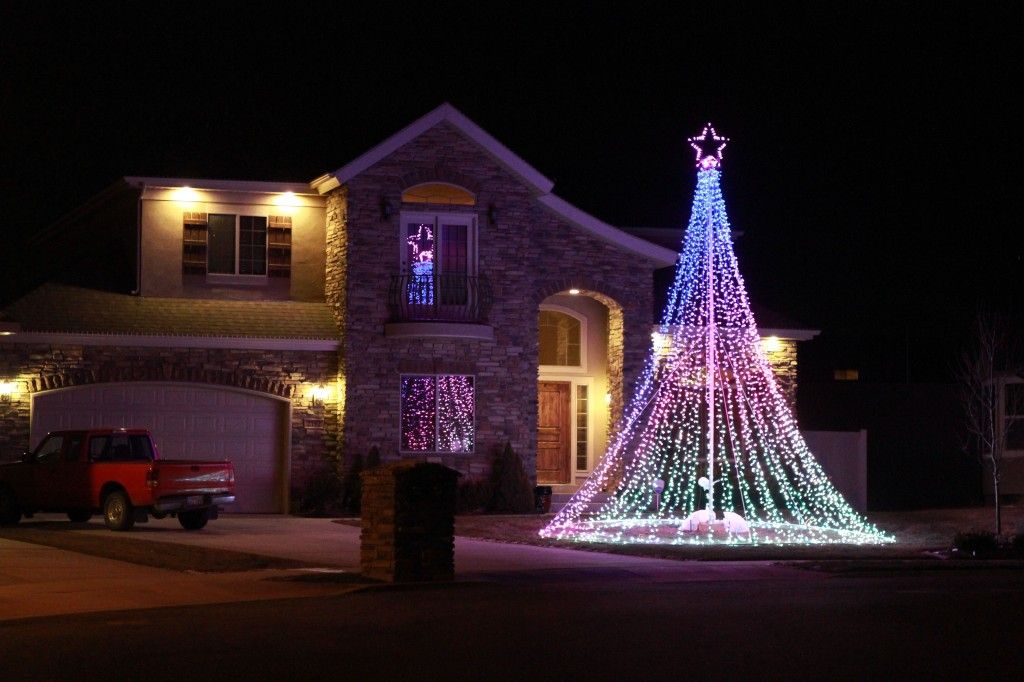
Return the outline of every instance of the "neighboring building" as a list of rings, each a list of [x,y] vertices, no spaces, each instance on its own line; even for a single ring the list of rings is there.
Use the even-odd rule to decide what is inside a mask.
[[[605,224],[551,193],[553,183],[446,103],[336,171],[305,184],[127,177],[42,234],[34,244],[51,255],[54,279],[15,301],[2,312],[0,352],[0,458],[9,459],[37,443],[47,430],[84,426],[138,426],[151,428],[165,456],[226,457],[235,462],[240,500],[236,511],[282,512],[298,508],[310,484],[333,463],[378,447],[385,460],[412,456],[442,463],[470,476],[487,475],[493,450],[508,441],[522,457],[531,479],[571,487],[594,467],[651,346],[654,271],[673,265],[677,253]],[[769,341],[779,374],[795,379],[795,340],[813,335],[805,330],[776,329]]]

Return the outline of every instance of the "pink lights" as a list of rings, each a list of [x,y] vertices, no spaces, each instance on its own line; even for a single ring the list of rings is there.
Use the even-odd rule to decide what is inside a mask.
[[[708,124],[700,136],[689,140],[697,153],[698,171],[690,219],[660,327],[650,349],[647,362],[614,440],[590,477],[540,535],[578,541],[664,544],[738,543],[813,544],[886,542],[890,541],[845,501],[812,455],[800,433],[789,405],[777,384],[754,319],[731,240],[731,228],[720,186],[722,152],[727,141]]]
[[[700,136],[688,138],[688,142],[695,151],[697,164],[699,168],[706,170],[718,167],[722,160],[722,152],[730,139],[719,136],[716,132],[711,123],[707,123]]]

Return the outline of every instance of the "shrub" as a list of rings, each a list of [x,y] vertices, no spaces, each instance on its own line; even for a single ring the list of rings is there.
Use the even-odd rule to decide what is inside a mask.
[[[507,441],[503,448],[496,449],[492,465],[491,480],[493,492],[487,511],[497,513],[531,513],[535,508],[533,489],[524,470],[521,458]]]
[[[994,533],[986,531],[969,531],[957,533],[953,539],[953,545],[955,550],[962,556],[968,556],[972,557],[983,556],[989,556],[995,554],[998,549],[997,537]]]
[[[342,482],[336,467],[329,464],[314,474],[307,484],[298,509],[299,513],[314,516],[321,516],[335,513],[342,505]]]
[[[364,461],[362,455],[358,453],[354,455],[345,475],[343,488],[342,507],[347,513],[359,514],[361,510],[361,473],[365,470],[370,470],[380,466],[380,454],[378,446],[372,446]]]
[[[478,512],[486,510],[490,505],[494,491],[493,482],[485,478],[466,478],[459,481],[457,488],[456,513],[461,514]]]

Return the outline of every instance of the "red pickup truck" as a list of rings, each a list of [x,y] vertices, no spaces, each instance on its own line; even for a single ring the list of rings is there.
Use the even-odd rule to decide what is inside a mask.
[[[229,461],[161,460],[150,433],[143,429],[105,429],[59,431],[49,433],[32,453],[26,453],[19,462],[0,465],[0,524],[13,524],[37,512],[65,512],[72,522],[86,522],[94,512],[102,512],[106,526],[113,530],[128,530],[137,522],[147,522],[149,513],[160,519],[168,514],[175,515],[182,527],[188,530],[198,530],[217,517],[219,506],[234,503],[234,470]]]

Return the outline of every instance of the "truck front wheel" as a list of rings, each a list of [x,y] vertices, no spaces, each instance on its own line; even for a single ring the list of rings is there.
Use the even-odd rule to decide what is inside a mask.
[[[181,526],[187,530],[198,530],[204,528],[208,521],[208,515],[205,509],[183,512],[178,513],[178,520]]]
[[[127,531],[134,525],[135,518],[133,508],[127,495],[122,491],[115,491],[108,494],[104,500],[103,508],[105,525],[111,530],[118,531]]]
[[[20,521],[22,514],[20,509],[17,504],[17,500],[9,489],[0,486],[0,525],[13,525]]]

